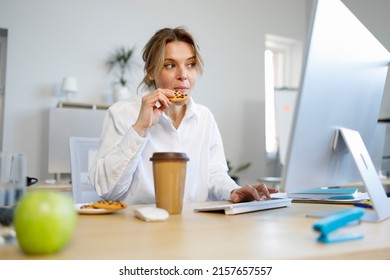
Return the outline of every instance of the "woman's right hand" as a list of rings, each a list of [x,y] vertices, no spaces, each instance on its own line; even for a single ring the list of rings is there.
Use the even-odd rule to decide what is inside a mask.
[[[138,118],[133,127],[141,137],[145,136],[148,129],[157,122],[163,112],[173,104],[169,101],[169,97],[174,97],[174,91],[167,89],[160,89],[158,88],[152,92],[144,96],[143,95],[141,109]]]

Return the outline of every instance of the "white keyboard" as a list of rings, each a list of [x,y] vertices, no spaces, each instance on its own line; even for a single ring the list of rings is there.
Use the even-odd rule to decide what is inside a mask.
[[[273,209],[290,206],[292,199],[288,198],[273,198],[269,200],[254,201],[250,202],[234,203],[230,203],[217,205],[198,207],[193,210],[196,212],[206,212],[219,211],[223,212],[227,215],[232,215],[251,212],[265,210]]]

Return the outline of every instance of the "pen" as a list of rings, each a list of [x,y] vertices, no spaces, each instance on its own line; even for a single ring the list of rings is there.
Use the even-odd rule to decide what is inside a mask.
[[[371,209],[373,209],[373,206],[371,204],[367,203],[354,203],[353,205],[357,207]]]

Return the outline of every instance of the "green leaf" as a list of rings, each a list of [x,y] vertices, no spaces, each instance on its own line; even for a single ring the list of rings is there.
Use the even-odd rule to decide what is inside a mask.
[[[111,53],[105,63],[106,67],[108,68],[109,72],[116,70],[119,72],[118,77],[118,81],[122,86],[126,86],[127,82],[126,77],[131,68],[132,63],[131,59],[133,56],[134,52],[134,48],[130,48],[124,47],[123,46],[118,48],[113,52]]]
[[[231,175],[236,174],[243,171],[247,169],[251,166],[251,163],[249,162],[245,163],[240,165],[239,167],[235,168],[230,164],[232,163],[228,160],[227,159],[228,173]]]
[[[235,170],[235,173],[238,173],[243,171],[247,169],[251,166],[251,163],[249,162],[246,163],[241,165]]]

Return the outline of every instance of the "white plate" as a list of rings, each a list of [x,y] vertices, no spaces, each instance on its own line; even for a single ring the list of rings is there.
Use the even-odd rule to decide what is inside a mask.
[[[83,205],[90,204],[88,203],[83,203],[79,204],[75,204],[75,209],[76,209],[78,213],[83,214],[107,214],[123,210],[125,209],[112,210],[102,209],[91,209],[87,208],[85,209],[81,209],[82,204]]]

